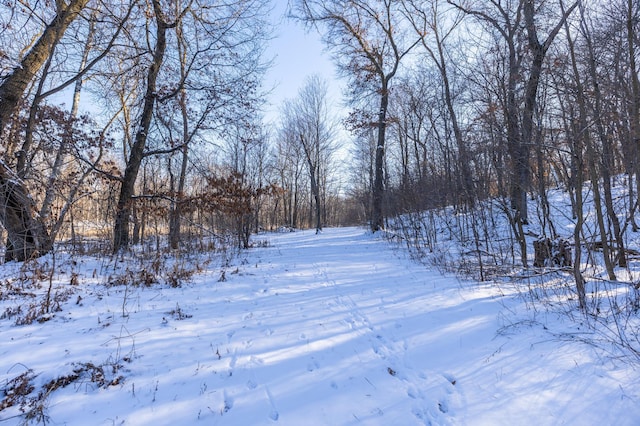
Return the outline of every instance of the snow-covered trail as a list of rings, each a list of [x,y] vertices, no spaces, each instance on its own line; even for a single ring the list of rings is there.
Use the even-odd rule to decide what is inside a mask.
[[[319,236],[311,233],[283,236],[274,241],[274,248],[260,259],[266,271],[262,293],[274,300],[264,304],[276,308],[275,313],[253,311],[254,317],[262,325],[268,321],[269,339],[264,342],[268,347],[259,355],[270,368],[265,368],[271,395],[279,395],[278,407],[286,424],[357,424],[361,423],[386,424],[453,424],[450,410],[460,402],[455,377],[434,364],[430,369],[413,367],[432,350],[466,350],[462,341],[448,342],[449,348],[424,350],[455,329],[471,333],[474,326],[453,321],[449,324],[441,323],[448,309],[463,309],[457,287],[446,289],[436,297],[433,292],[445,278],[425,271],[397,258],[385,244],[357,229],[346,230],[329,230]],[[279,362],[297,366],[293,381],[298,380],[302,386],[291,386],[290,380],[280,381]],[[279,324],[270,321],[282,317],[283,311],[292,316]],[[478,317],[479,326],[485,320]]]
[[[640,417],[640,381],[634,369],[598,358],[588,345],[554,340],[549,333],[565,331],[563,321],[540,312],[534,321],[522,308],[520,298],[501,294],[493,286],[460,282],[430,271],[403,257],[402,252],[360,228],[328,229],[318,236],[311,232],[262,235],[270,244],[250,251],[225,271],[226,281],[218,283],[219,269],[197,277],[193,283],[179,288],[129,289],[126,297],[122,288],[89,287],[80,304],[71,303],[51,321],[16,328],[0,322],[4,342],[0,342],[1,374],[12,377],[21,364],[33,369],[45,381],[65,373],[74,362],[103,363],[123,359],[123,384],[102,389],[88,382],[56,390],[46,402],[51,424],[194,425],[513,425],[602,424],[634,425]],[[18,418],[0,424],[20,424]]]

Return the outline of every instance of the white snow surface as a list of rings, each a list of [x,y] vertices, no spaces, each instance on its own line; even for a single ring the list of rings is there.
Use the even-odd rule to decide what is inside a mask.
[[[86,377],[49,393],[44,407],[49,425],[443,425],[640,425],[640,375],[633,363],[583,341],[581,325],[550,311],[533,311],[514,288],[457,280],[413,262],[400,248],[361,228],[327,229],[318,235],[311,231],[260,235],[269,243],[242,253],[225,272],[226,281],[219,281],[220,268],[212,266],[178,288],[161,285],[148,287],[105,286],[93,271],[101,269],[99,260],[86,257],[74,259],[81,278],[71,297],[49,321],[16,326],[13,318],[0,319],[0,389],[25,370],[32,369],[38,386],[69,373],[80,364],[121,365],[109,374],[123,377],[110,386],[100,386]],[[17,406],[0,411],[0,425],[18,425],[26,420]],[[56,274],[57,290],[70,286],[68,274]],[[2,278],[18,273],[16,263],[1,268]],[[0,303],[0,314],[17,301],[7,296]]]

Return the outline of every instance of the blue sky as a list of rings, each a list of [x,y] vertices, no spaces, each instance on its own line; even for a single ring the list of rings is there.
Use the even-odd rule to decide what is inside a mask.
[[[267,73],[265,83],[266,87],[274,87],[267,106],[266,117],[268,121],[277,119],[278,111],[283,100],[296,97],[299,90],[304,84],[307,77],[313,74],[318,74],[329,82],[330,100],[338,110],[342,107],[341,83],[336,74],[336,69],[330,59],[330,55],[323,46],[320,35],[316,31],[307,32],[301,24],[285,18],[287,0],[276,0],[272,12],[272,19],[276,26],[276,31],[267,51],[267,55],[274,58],[273,66]]]

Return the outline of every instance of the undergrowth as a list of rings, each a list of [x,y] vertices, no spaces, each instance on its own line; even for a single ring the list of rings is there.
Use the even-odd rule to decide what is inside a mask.
[[[525,232],[528,249],[529,267],[523,269],[519,245],[505,218],[488,202],[474,210],[463,213],[446,208],[424,212],[403,214],[394,218],[386,232],[387,238],[395,244],[406,249],[413,259],[446,274],[454,274],[465,280],[488,282],[503,294],[514,294],[521,299],[533,320],[542,312],[562,315],[580,328],[579,339],[599,348],[614,357],[622,357],[640,365],[640,260],[631,258],[627,267],[616,269],[617,281],[608,280],[604,269],[603,253],[590,243],[595,235],[585,234],[582,249],[581,273],[586,281],[586,306],[580,308],[573,267],[532,267],[533,243],[543,233],[541,225],[530,224]],[[640,247],[640,238],[633,234],[627,242],[628,253],[636,253],[635,247]],[[578,338],[574,336],[557,335],[559,339]],[[571,222],[571,218],[563,217],[557,220]],[[571,240],[569,234],[559,236]],[[557,211],[567,211],[560,206]]]
[[[73,363],[71,372],[54,378],[40,385],[35,384],[37,376],[32,369],[28,369],[8,381],[0,387],[0,413],[14,406],[23,417],[24,424],[37,423],[46,424],[49,420],[47,409],[51,395],[56,391],[72,385],[78,387],[82,385],[91,385],[95,387],[104,389],[124,383],[124,377],[118,373],[122,365],[104,364],[99,366],[91,362]]]

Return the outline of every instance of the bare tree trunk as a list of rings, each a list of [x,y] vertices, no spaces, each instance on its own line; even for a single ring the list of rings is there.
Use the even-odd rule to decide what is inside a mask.
[[[66,7],[60,8],[51,23],[47,25],[43,33],[18,66],[5,78],[0,86],[0,133],[2,133],[10,118],[16,111],[22,96],[27,87],[50,56],[51,49],[60,35],[64,33],[68,27],[77,17],[89,0],[72,0]]]
[[[178,185],[176,191],[174,205],[170,211],[169,226],[169,244],[172,249],[178,249],[179,247],[181,236],[181,225],[180,220],[182,215],[182,211],[188,161],[189,148],[185,139],[184,144],[181,150],[181,161],[180,174],[178,180]],[[183,122],[184,139],[188,138],[188,112],[186,106],[186,102],[183,97],[180,102]]]
[[[52,242],[43,222],[35,211],[33,202],[24,183],[7,168],[5,164],[0,164],[0,219],[8,234],[9,243],[5,255],[5,259],[22,261],[32,257],[42,255],[50,251],[52,247]],[[17,110],[20,101],[27,87],[50,56],[51,51],[56,42],[87,4],[89,0],[73,0],[65,7],[60,6],[56,16],[46,28],[40,37],[18,66],[5,78],[0,86],[0,134],[4,133],[5,128]]]
[[[51,209],[55,196],[55,190],[54,185],[61,173],[63,164],[72,141],[72,123],[69,123],[67,131],[57,151],[53,166],[47,181],[44,200],[40,209],[40,215],[43,221],[47,220],[51,213]],[[91,19],[86,42],[84,48],[79,70],[82,71],[87,63],[88,57],[93,45],[93,38],[95,31],[95,20]],[[72,121],[77,115],[83,83],[83,79],[79,78],[75,84],[72,105],[70,115]],[[52,234],[58,230],[52,230]],[[85,174],[82,180],[84,180]]]
[[[181,150],[181,164],[177,187],[173,203],[169,212],[169,244],[171,248],[175,250],[179,248],[181,237],[181,220],[188,161],[189,147],[188,143],[190,138],[189,131],[189,115],[187,105],[187,97],[184,87],[180,90],[179,97],[179,101],[182,124],[182,143],[184,144]],[[180,59],[180,71],[181,81],[186,80],[187,70],[186,48],[184,44],[182,24],[178,24],[176,30],[178,41],[178,52]]]
[[[573,273],[576,285],[576,290],[578,294],[579,306],[582,310],[586,309],[586,300],[585,281],[581,269],[581,258],[582,254],[581,235],[584,221],[582,188],[584,181],[581,160],[581,158],[575,168],[577,174],[572,178],[577,189],[575,192],[576,222],[573,232],[574,248]],[[579,142],[579,136],[574,144],[578,146],[574,150],[574,155],[581,153],[581,145]],[[578,159],[573,160],[578,162]]]
[[[631,161],[634,166],[630,173],[635,173],[636,181],[636,199],[634,199],[633,180],[631,174],[629,177],[629,218],[634,232],[638,231],[638,226],[635,220],[635,214],[637,199],[640,195],[640,83],[636,61],[636,50],[635,48],[636,40],[634,12],[634,0],[627,0],[627,14],[626,19],[627,39],[629,59],[631,85],[632,91],[630,124],[631,142]]]
[[[432,2],[431,18],[429,18],[421,3],[415,4],[412,0],[406,3],[411,6],[407,10],[414,28],[421,36],[421,43],[435,64],[441,76],[444,90],[444,98],[458,152],[458,167],[460,172],[461,186],[463,193],[463,202],[472,208],[476,197],[471,169],[469,151],[464,139],[455,108],[453,95],[451,91],[450,76],[445,55],[445,40],[451,32],[459,23],[458,19],[453,20],[450,28],[446,30],[441,35],[440,26],[443,21],[438,9],[438,2]],[[424,35],[433,32],[437,53],[428,45]],[[417,21],[416,17],[420,17],[421,23]]]
[[[565,133],[572,142],[570,145],[571,149],[570,172],[568,173],[569,181],[568,186],[574,188],[570,192],[571,202],[573,207],[572,212],[576,222],[573,231],[574,250],[573,269],[573,274],[578,295],[579,307],[584,310],[586,307],[586,299],[585,280],[581,268],[582,246],[582,230],[584,223],[584,210],[583,191],[584,181],[583,138],[579,133],[581,132],[579,120],[575,120],[574,116],[570,116],[562,100],[560,105]],[[570,34],[567,27],[567,36],[570,49],[573,49]]]
[[[377,131],[377,143],[375,151],[374,180],[372,194],[372,216],[371,229],[374,231],[384,229],[383,198],[384,194],[384,169],[385,147],[386,120],[388,108],[389,95],[388,90],[388,81],[386,77],[382,77],[383,83],[381,88],[380,101],[380,108],[378,116]]]
[[[584,88],[577,65],[574,44],[567,27],[566,26],[569,50],[576,87],[576,96],[579,112],[580,134],[576,136],[582,138],[584,142],[591,181],[598,228],[600,233],[605,267],[610,280],[615,281],[616,279],[613,265],[610,254],[610,249],[607,230],[602,209],[601,196],[599,186],[599,177],[596,170],[595,151],[589,130]],[[583,188],[576,188],[576,192],[581,191]],[[578,205],[578,209],[582,208]]]
[[[622,233],[619,219],[614,209],[611,188],[611,172],[613,164],[613,160],[611,143],[606,134],[602,120],[602,94],[600,90],[599,79],[597,72],[597,67],[594,49],[587,23],[583,19],[581,24],[586,42],[588,53],[588,67],[590,76],[593,83],[594,113],[594,118],[596,131],[601,143],[602,149],[602,154],[601,171],[603,182],[603,192],[606,211],[613,228],[613,236],[616,240],[618,252],[616,256],[616,263],[621,267],[626,267],[627,263],[624,246],[624,239]],[[603,235],[603,245],[605,237]]]
[[[180,174],[178,180],[178,184],[176,191],[174,204],[170,210],[169,225],[169,243],[171,248],[175,250],[179,248],[181,237],[181,225],[180,221],[182,214],[182,209],[184,197],[184,189],[186,181],[186,175],[188,163],[188,145],[185,144],[181,151],[181,163]],[[184,111],[186,114],[186,109]]]
[[[170,27],[164,20],[159,0],[153,0],[156,25],[156,44],[154,49],[153,58],[148,70],[147,79],[147,84],[140,124],[133,143],[123,178],[119,198],[117,204],[114,231],[114,254],[129,245],[129,225],[135,184],[141,164],[144,158],[144,152],[157,97],[156,88],[156,82],[163,61],[166,48],[166,30]]]
[[[537,94],[545,56],[549,48],[568,17],[579,4],[576,0],[562,15],[561,19],[542,43],[539,39],[535,21],[535,10],[534,0],[524,0],[523,10],[528,40],[528,46],[532,56],[531,67],[525,89],[524,107],[522,117],[521,137],[518,146],[515,164],[518,169],[514,171],[516,182],[516,187],[519,194],[514,194],[519,200],[520,213],[523,224],[528,222],[528,214],[526,208],[526,193],[531,179],[530,174],[530,148],[533,143],[533,119],[537,104]]]
[[[443,81],[445,96],[445,101],[451,122],[458,152],[458,165],[460,169],[462,184],[462,189],[464,193],[464,201],[471,209],[474,205],[476,195],[474,189],[473,177],[471,171],[470,157],[468,148],[465,143],[454,106],[450,85],[448,73],[445,60],[442,42],[438,39],[438,48],[440,60],[440,65],[439,67]]]
[[[311,144],[304,140],[304,136],[300,133],[300,139],[308,164],[310,176],[311,190],[314,201],[315,222],[316,233],[318,233],[322,230],[321,219],[321,203],[320,192],[317,169],[319,165],[319,159],[313,160],[310,151],[312,147]],[[315,148],[318,149],[317,143]]]
[[[13,260],[22,261],[48,253],[52,248],[52,242],[43,223],[35,210],[35,203],[27,192],[24,183],[4,163],[0,163],[0,219],[8,233],[8,238],[5,256],[5,260],[9,261]]]

